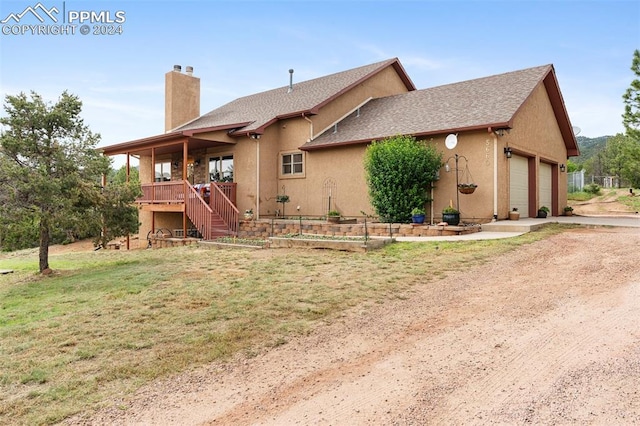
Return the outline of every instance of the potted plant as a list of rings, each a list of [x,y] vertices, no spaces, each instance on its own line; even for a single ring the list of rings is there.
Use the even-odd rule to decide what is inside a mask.
[[[412,222],[416,224],[423,224],[425,219],[425,210],[421,208],[414,208],[411,213],[412,215]]]
[[[459,211],[451,206],[450,206],[443,208],[442,214],[442,218],[443,222],[446,222],[447,224],[455,226],[459,224],[460,220],[460,215]]]
[[[251,209],[247,209],[246,211],[245,209],[244,216],[245,220],[252,220],[254,216],[253,210]]]
[[[538,209],[537,218],[546,218],[550,210],[549,208],[545,206],[542,206]]]
[[[514,207],[509,213],[509,220],[519,220],[520,214],[517,207]]]
[[[340,219],[340,213],[336,210],[330,210],[327,214],[327,221],[331,223],[339,223]]]
[[[570,206],[565,206],[564,209],[564,215],[567,216],[572,216],[573,214],[573,208]]]

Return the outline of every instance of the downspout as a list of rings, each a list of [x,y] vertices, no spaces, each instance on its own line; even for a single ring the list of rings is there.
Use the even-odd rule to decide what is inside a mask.
[[[494,155],[493,185],[493,217],[492,222],[496,221],[498,217],[498,144],[496,132],[489,128],[492,134],[493,141]]]
[[[260,153],[259,140],[262,134],[256,133],[251,133],[247,132],[247,136],[251,139],[255,140],[256,144],[256,182],[255,211],[255,215],[256,219],[260,219]]]
[[[313,124],[312,120],[308,118],[305,114],[306,113],[302,113],[302,118],[309,122],[310,124],[310,136],[309,141],[313,140],[314,135],[313,132]]]
[[[257,134],[255,138],[256,144],[256,219],[260,219],[260,156],[259,137]]]

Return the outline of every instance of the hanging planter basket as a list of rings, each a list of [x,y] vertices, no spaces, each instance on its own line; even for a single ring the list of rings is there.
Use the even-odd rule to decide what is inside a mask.
[[[463,172],[462,178],[464,179],[461,181],[466,183],[460,183],[456,186],[458,186],[458,191],[463,194],[471,194],[477,189],[477,184],[473,183],[472,184],[473,180],[467,163]]]
[[[476,184],[459,184],[458,187],[458,191],[463,194],[471,194],[476,190],[477,186]]]

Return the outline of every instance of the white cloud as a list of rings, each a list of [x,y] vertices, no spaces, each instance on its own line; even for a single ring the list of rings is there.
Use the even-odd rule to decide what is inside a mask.
[[[436,61],[426,57],[411,55],[403,55],[400,59],[402,64],[406,66],[411,66],[423,71],[431,71],[443,68],[445,64],[441,61]]]

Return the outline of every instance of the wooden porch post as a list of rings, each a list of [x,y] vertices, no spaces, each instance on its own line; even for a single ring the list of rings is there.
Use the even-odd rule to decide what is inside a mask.
[[[129,184],[130,182],[130,154],[131,153],[127,152],[126,157],[126,183]],[[130,251],[130,236],[131,235],[127,234],[126,239],[126,249]]]
[[[186,208],[187,198],[190,194],[187,193],[188,186],[187,185],[187,170],[188,148],[188,139],[185,139],[183,143],[183,172],[182,176],[183,180],[183,191],[185,199],[185,203],[183,207],[183,213],[182,211],[183,219],[183,238],[187,238],[187,219]]]
[[[152,168],[151,172],[152,176],[152,187],[151,196],[152,202],[155,201],[155,184],[156,180],[155,175],[155,148],[151,148],[151,158]]]

